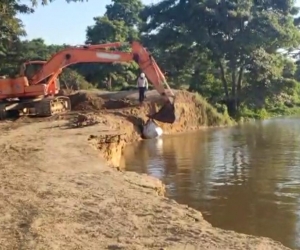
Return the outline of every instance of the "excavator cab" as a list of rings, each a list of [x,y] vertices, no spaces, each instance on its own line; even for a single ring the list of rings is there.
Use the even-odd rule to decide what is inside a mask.
[[[22,64],[20,70],[20,76],[25,76],[29,79],[33,79],[31,78],[40,71],[46,62],[47,61],[29,61]]]
[[[42,70],[47,61],[40,61],[36,60],[38,61],[28,61],[22,64],[20,70],[20,76],[26,76],[29,81],[29,85],[35,75],[40,71]],[[55,85],[58,90],[60,89],[60,82],[59,78],[55,78]],[[45,80],[40,82],[41,83],[45,84],[45,82],[47,82],[50,77],[47,77]]]

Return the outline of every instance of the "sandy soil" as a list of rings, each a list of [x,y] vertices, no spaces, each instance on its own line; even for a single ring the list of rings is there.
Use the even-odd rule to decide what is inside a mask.
[[[106,111],[95,114],[98,124],[79,128],[70,128],[70,118],[50,119],[22,119],[12,122],[5,122],[0,124],[1,135],[0,140],[0,180],[1,184],[0,195],[0,249],[157,249],[287,249],[280,244],[265,238],[254,237],[214,228],[202,218],[201,213],[163,197],[164,186],[157,180],[148,176],[119,171],[107,165],[107,160],[116,166],[122,149],[129,138],[138,138],[136,128],[128,117],[117,116],[114,112]]]

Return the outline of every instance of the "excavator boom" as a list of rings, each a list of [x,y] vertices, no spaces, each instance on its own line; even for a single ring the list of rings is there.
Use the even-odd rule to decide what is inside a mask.
[[[47,62],[43,61],[28,61],[21,69],[20,76],[13,79],[0,79],[0,102],[2,99],[2,107],[0,104],[0,119],[1,117],[1,109],[5,103],[9,98],[18,98],[20,101],[26,99],[29,107],[32,102],[27,99],[34,98],[38,96],[42,96],[42,100],[38,103],[42,102],[46,105],[54,105],[52,101],[46,103],[45,100],[49,100],[51,96],[54,101],[60,99],[60,107],[57,112],[61,112],[63,109],[70,110],[70,103],[67,99],[62,97],[54,99],[53,98],[59,91],[60,87],[58,81],[58,77],[64,68],[79,63],[89,63],[93,62],[106,63],[117,63],[135,61],[139,66],[142,72],[144,72],[148,79],[167,103],[162,109],[162,111],[148,117],[163,122],[172,123],[175,121],[174,108],[174,95],[167,83],[164,75],[153,58],[145,48],[140,43],[136,42],[131,43],[131,52],[125,52],[115,50],[127,44],[123,43],[117,42],[115,43],[70,47],[62,50],[52,56]],[[51,107],[37,113],[52,115]],[[31,64],[38,67],[29,74],[27,68]],[[166,92],[165,86],[167,86],[169,93]],[[169,116],[165,113],[170,113]],[[35,104],[34,106],[39,106]]]

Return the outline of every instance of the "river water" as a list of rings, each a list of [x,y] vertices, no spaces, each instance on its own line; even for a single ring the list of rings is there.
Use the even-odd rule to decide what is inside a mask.
[[[300,118],[277,118],[229,128],[213,129],[192,133],[168,136],[159,139],[143,141],[126,147],[123,160],[127,170],[151,175],[157,177],[165,183],[167,188],[167,196],[201,211],[205,219],[214,226],[243,233],[268,237],[281,242],[287,247],[300,249]]]

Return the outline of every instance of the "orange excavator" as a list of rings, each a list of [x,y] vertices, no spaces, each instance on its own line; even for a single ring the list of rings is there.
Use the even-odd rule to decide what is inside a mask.
[[[165,123],[175,123],[175,110],[174,105],[175,97],[158,65],[148,51],[138,42],[135,41],[131,43],[131,52],[124,52],[116,50],[126,44],[120,42],[104,44],[69,47],[56,53],[47,61],[31,61],[24,63],[21,67],[19,76],[8,79],[0,79],[0,120],[6,119],[9,114],[21,113],[47,117],[56,114],[67,112],[71,110],[71,103],[69,98],[65,96],[58,96],[60,86],[58,77],[64,68],[79,63],[88,63],[92,62],[107,63],[114,63],[135,61],[139,66],[141,71],[144,72],[148,79],[166,102],[163,106],[157,113],[147,116],[150,118]],[[165,86],[166,84],[168,91],[166,91]]]

